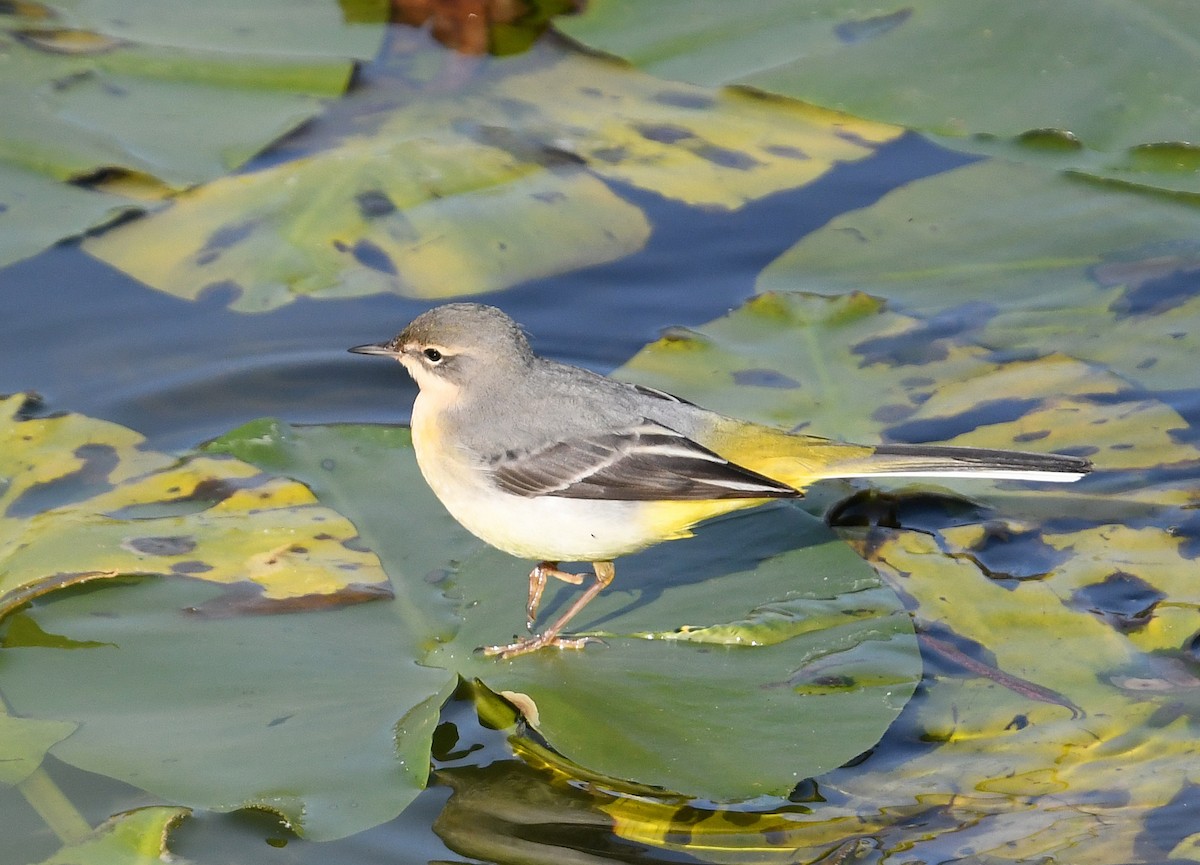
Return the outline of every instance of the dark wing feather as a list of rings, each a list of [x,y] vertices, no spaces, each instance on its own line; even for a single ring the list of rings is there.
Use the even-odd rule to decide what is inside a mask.
[[[792,497],[800,495],[795,489],[732,463],[684,436],[657,423],[645,421],[633,428],[558,442],[537,450],[516,454],[509,452],[492,461],[493,479],[505,491],[528,498],[541,495],[571,498],[617,500],[697,500]]]

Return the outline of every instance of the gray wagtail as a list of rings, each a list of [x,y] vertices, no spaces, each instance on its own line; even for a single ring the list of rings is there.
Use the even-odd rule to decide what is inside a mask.
[[[792,433],[721,415],[656,389],[617,381],[586,370],[535,356],[519,325],[497,308],[473,303],[453,303],[425,311],[389,342],[353,347],[350,352],[390,356],[403,364],[420,388],[412,413],[412,441],[422,476],[451,514],[472,533],[505,553],[539,562],[530,575],[527,611],[531,629],[548,577],[579,585],[586,576],[558,570],[559,561],[593,562],[594,582],[541,634],[483,651],[506,659],[548,646],[579,649],[587,640],[560,638],[563,627],[614,578],[613,559],[666,540],[687,537],[702,520],[778,498],[798,497],[814,480],[870,476],[950,476],[1072,482],[1091,470],[1090,462],[1079,457],[948,446],[895,444],[859,445]]]

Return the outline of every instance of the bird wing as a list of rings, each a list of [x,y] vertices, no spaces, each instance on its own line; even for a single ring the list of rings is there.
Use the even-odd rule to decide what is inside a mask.
[[[653,500],[702,500],[791,497],[801,495],[794,488],[730,462],[684,435],[644,418],[639,424],[617,431],[572,438],[522,452],[509,451],[490,460],[493,480],[507,492],[524,497],[547,496],[570,498],[638,501]]]

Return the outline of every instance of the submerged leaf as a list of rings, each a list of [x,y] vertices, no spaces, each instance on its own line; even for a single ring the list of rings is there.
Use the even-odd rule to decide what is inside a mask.
[[[399,592],[394,602],[327,610],[318,616],[220,617],[179,614],[210,607],[213,588],[192,580],[151,580],[113,592],[61,596],[24,614],[57,640],[13,640],[6,648],[0,686],[17,711],[29,716],[82,722],[81,730],[52,748],[56,758],[201,808],[263,807],[278,812],[311,838],[337,837],[391,818],[408,803],[424,783],[437,712],[459,674],[529,696],[540,730],[556,748],[590,769],[715,799],[784,794],[802,778],[841,763],[873,745],[906,702],[919,675],[919,657],[908,616],[865,564],[823,526],[793,507],[770,508],[715,524],[691,540],[622,560],[618,585],[595,602],[581,626],[604,634],[603,643],[581,652],[544,652],[510,663],[484,658],[474,648],[505,638],[522,614],[526,565],[492,551],[476,553],[460,566],[451,561],[472,548],[419,478],[406,429],[382,427],[295,428],[260,421],[210,446],[306,478],[321,498],[353,515],[365,540],[386,560]],[[180,531],[158,531],[128,545],[141,556],[199,556],[204,542]],[[111,483],[109,492],[80,498],[128,499],[117,458],[106,474],[94,467],[87,483]],[[745,645],[718,645],[700,635],[672,632],[684,624],[750,636]],[[553,592],[545,601],[546,616],[565,599]],[[104,427],[75,420],[101,442]],[[208,456],[182,462],[242,465]],[[47,529],[63,513],[40,512]],[[77,459],[46,471],[59,478]]]
[[[87,250],[146,283],[191,298],[216,287],[235,292],[235,310],[267,311],[302,296],[341,298],[386,292],[434,298],[494,291],[521,281],[607,261],[638,249],[648,236],[649,227],[641,213],[587,174],[564,176],[521,163],[505,152],[452,134],[349,142],[337,152],[219,181],[177,200],[168,211],[87,242]]]

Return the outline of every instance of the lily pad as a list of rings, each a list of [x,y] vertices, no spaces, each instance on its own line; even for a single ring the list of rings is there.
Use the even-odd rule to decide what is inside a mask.
[[[968,490],[979,503],[939,524],[926,514],[922,531],[844,530],[861,552],[911,604],[929,664],[921,696],[885,738],[881,761],[833,771],[816,782],[837,792],[804,819],[767,808],[753,816],[713,811],[701,828],[686,820],[695,847],[674,842],[672,805],[609,804],[624,837],[685,852],[733,853],[740,836],[725,834],[729,823],[779,834],[781,847],[812,850],[811,858],[845,854],[846,821],[869,826],[881,849],[937,859],[949,844],[990,861],[1031,861],[1070,849],[1072,861],[1147,861],[1147,829],[1192,796],[1198,674],[1193,656],[1197,614],[1194,476],[1200,453],[1186,437],[1188,424],[1173,408],[1102,367],[1053,351],[1000,354],[974,341],[996,326],[987,316],[943,309],[948,288],[918,289],[912,277],[913,302],[932,311],[902,315],[878,299],[857,293],[835,297],[766,292],[733,313],[694,331],[674,331],[636,356],[621,374],[730,412],[779,421],[788,413],[812,419],[805,429],[867,440],[895,438],[1089,453],[1101,471],[1074,487],[1015,496],[975,483]],[[919,806],[940,812],[917,841],[901,828]],[[1187,837],[1163,837],[1163,853],[1191,850]],[[1067,330],[1053,348],[1075,345]],[[1164,319],[1186,309],[1183,304],[1160,312]],[[855,393],[852,405],[835,397]]]
[[[258,422],[211,445],[209,455],[182,462],[245,465],[218,452],[235,453],[309,479],[322,500],[345,505],[394,576],[395,602],[341,607],[254,607],[277,615],[253,618],[223,600],[221,587],[182,577],[144,580],[115,591],[44,595],[42,603],[18,615],[32,626],[9,631],[0,686],[15,711],[26,717],[81,725],[75,734],[51,747],[56,758],[87,770],[115,777],[177,802],[217,810],[256,806],[276,811],[310,838],[337,838],[392,818],[423,786],[438,710],[460,675],[483,678],[498,689],[523,692],[547,739],[587,768],[716,799],[786,793],[798,780],[846,761],[874,744],[906,702],[921,670],[909,618],[871,570],[824,527],[793,506],[769,508],[716,524],[696,538],[622,561],[620,582],[582,619],[605,643],[577,653],[545,652],[509,663],[485,659],[474,648],[504,639],[522,615],[526,565],[490,551],[474,553],[461,565],[453,561],[476,547],[435,502],[418,475],[405,429],[382,427],[291,428],[277,422]],[[117,437],[111,426],[67,416],[16,422],[21,433],[59,434],[43,473],[51,481],[73,464],[66,428],[86,428],[97,442]],[[119,461],[108,473],[75,471],[75,497],[86,503],[101,497],[88,488],[124,474],[150,478]],[[47,537],[70,510],[34,510],[30,483],[11,488]],[[734,551],[729,535],[753,540],[751,557],[713,555],[713,544]],[[556,593],[546,599],[546,615],[564,600]],[[106,495],[127,500],[120,482]],[[179,535],[155,534],[166,547]]]
[[[795,245],[765,269],[756,283],[759,291],[802,290],[838,293],[859,290],[886,297],[930,320],[932,331],[965,335],[983,347],[1020,353],[1058,351],[1098,365],[1154,391],[1192,388],[1200,306],[1195,289],[1200,253],[1194,241],[1200,229],[1200,215],[1194,206],[1106,188],[996,161],[961,168],[894,191],[871,207],[841,216]]]
[[[70,735],[76,728],[74,724],[62,721],[44,720],[22,718],[0,713],[0,784],[15,785],[24,780],[40,766],[47,751],[55,744]]]
[[[68,845],[38,865],[157,865],[187,865],[187,861],[172,855],[167,846],[167,839],[170,832],[178,823],[190,815],[190,809],[163,806],[144,808],[116,815],[94,831],[93,836],[77,843]]]
[[[795,507],[783,506],[714,523],[698,539],[674,542],[665,549],[620,560],[616,582],[584,611],[575,632],[597,636],[600,644],[580,652],[544,652],[502,663],[475,654],[475,646],[507,641],[512,631],[497,625],[521,607],[523,581],[510,559],[485,552],[463,565],[454,586],[469,602],[462,631],[428,660],[483,680],[491,689],[521,693],[536,706],[535,726],[557,752],[591,771],[708,799],[723,800],[785,795],[801,780],[846,762],[874,744],[910,696],[920,671],[908,617],[895,596],[827,529]],[[728,545],[741,544],[763,531],[761,549],[794,548],[741,568],[724,561],[701,565],[723,534]],[[545,615],[552,615],[558,598],[551,598]]]
[[[426,782],[432,719],[455,681],[446,671],[418,666],[419,634],[410,634],[391,604],[366,604],[263,616],[197,615],[220,605],[220,597],[211,585],[168,577],[104,592],[67,596],[29,613],[48,631],[103,645],[75,650],[7,644],[0,688],[16,713],[42,719],[76,719],[80,730],[50,749],[57,759],[91,772],[119,779],[165,800],[216,811],[256,808],[273,811],[306,837],[317,840],[340,838],[390,820],[403,810]]]
[[[222,176],[321,110],[321,99],[340,95],[348,84],[355,60],[374,56],[383,26],[345,23],[336,2],[252,4],[220,3],[199,8],[185,3],[134,3],[105,0],[62,0],[51,3],[14,3],[0,11],[0,48],[6,61],[0,69],[0,111],[6,119],[0,139],[0,262],[11,262],[109,220],[121,209],[141,208],[177,189]],[[98,183],[104,179],[110,194],[63,186],[60,181],[81,179]],[[111,178],[136,177],[140,186],[135,195]],[[376,22],[384,20],[381,4]]]
[[[739,84],[943,136],[944,143],[966,149],[996,150],[995,138],[1012,142],[1002,148],[1006,155],[1170,189],[1200,192],[1188,147],[1200,125],[1200,85],[1193,53],[1200,26],[1187,3],[1134,2],[1100,9],[1083,2],[1044,4],[1032,9],[992,0],[974,4],[921,0],[874,10],[843,0],[807,3],[801,11],[783,0],[745,4],[684,0],[645,4],[624,0],[595,0],[582,15],[556,19],[557,28],[587,46],[620,57],[653,74],[710,86]],[[1180,155],[1153,164],[1146,154],[1146,145],[1174,150]],[[1068,147],[1045,148],[1025,134],[1041,130]]]
[[[118,425],[70,415],[43,418],[23,416],[30,403],[23,396],[0,398],[0,476],[6,480],[0,495],[0,575],[0,619],[34,598],[69,586],[133,575],[175,575],[224,584],[247,583],[255,588],[247,601],[347,597],[357,599],[386,596],[386,578],[374,554],[352,548],[357,534],[350,522],[318,504],[309,490],[297,482],[267,477],[250,465],[231,459],[200,457],[181,460],[142,448],[142,437]]]
[[[1047,856],[1068,843],[1073,861],[1146,861],[1142,830],[1193,788],[1198,680],[1188,653],[1196,622],[1195,564],[1164,529],[1099,525],[1072,533],[1044,532],[1043,540],[1066,554],[1048,576],[1014,584],[987,574],[975,556],[958,555],[953,540],[910,533],[877,547],[872,556],[918,604],[918,614],[993,652],[997,666],[1064,695],[1081,710],[1079,714],[978,676],[940,676],[911,718],[915,729],[935,746],[891,773],[871,772],[837,778],[851,795],[869,796],[874,803],[908,799],[915,787],[968,793],[954,808],[961,816],[973,812],[976,829],[965,827],[955,841],[1013,862]],[[1008,818],[1006,801],[1032,805],[1016,847],[989,841]],[[1124,586],[1137,583],[1159,597],[1127,621],[1105,610],[1119,610]],[[1106,826],[1102,840],[1094,834],[1096,819]],[[1044,826],[1045,832],[1028,832],[1030,820]],[[1090,589],[1091,600],[1080,603],[1081,593]]]
[[[666,83],[600,59],[543,48],[532,57],[495,65],[496,79],[449,93],[430,93],[388,112],[378,111],[359,121],[361,131],[312,156],[217,181],[177,199],[169,209],[87,240],[87,251],[154,287],[191,300],[212,287],[235,292],[233,308],[242,311],[272,310],[299,297],[340,298],[387,292],[434,299],[498,291],[523,281],[618,259],[642,248],[652,229],[644,213],[603,181],[626,183],[701,207],[733,209],[766,195],[812,182],[838,164],[864,159],[901,130],[778,99]]]
[[[592,771],[714,798],[744,798],[771,792],[782,795],[800,779],[846,761],[874,743],[906,702],[920,671],[908,619],[897,599],[827,530],[793,506],[763,509],[712,525],[709,536],[678,542],[620,561],[617,583],[590,605],[581,622],[606,643],[582,652],[543,652],[506,663],[482,657],[474,649],[507,640],[523,614],[526,565],[492,550],[479,550],[447,571],[435,571],[436,599],[425,581],[413,579],[434,561],[405,566],[401,557],[460,556],[467,551],[465,533],[451,521],[419,478],[404,429],[354,426],[294,428],[265,421],[225,437],[209,447],[304,476],[324,500],[349,514],[389,567],[396,562],[405,586],[397,600],[435,623],[445,621],[444,593],[455,600],[458,631],[444,630],[419,662],[483,681],[492,689],[525,693],[537,706],[539,728],[553,747]],[[396,531],[400,513],[429,514],[420,545]],[[753,561],[713,555],[713,548],[760,550]],[[548,616],[574,588],[547,595],[543,615]],[[832,711],[842,720],[834,736],[822,719]],[[675,718],[693,718],[682,729]]]

